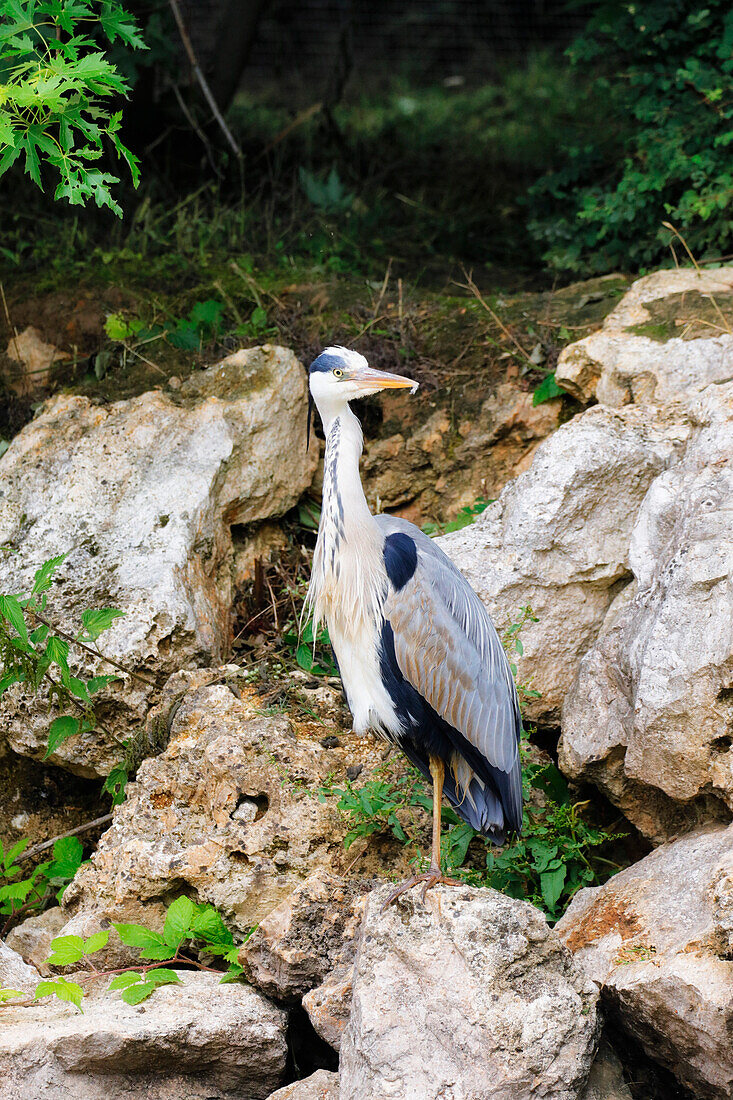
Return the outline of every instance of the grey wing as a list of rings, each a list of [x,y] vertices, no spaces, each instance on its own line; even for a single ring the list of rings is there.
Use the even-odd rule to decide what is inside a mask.
[[[402,675],[449,725],[458,730],[489,766],[501,794],[508,826],[520,830],[522,819],[522,787],[519,748],[521,717],[515,685],[501,641],[484,605],[455,565],[429,537],[407,521],[380,515],[377,519],[386,536],[401,531],[413,538],[417,548],[417,566],[410,580],[398,591],[391,592],[384,610],[394,633],[395,656]]]

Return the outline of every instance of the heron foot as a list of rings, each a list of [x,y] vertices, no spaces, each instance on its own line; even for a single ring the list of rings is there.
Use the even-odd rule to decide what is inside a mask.
[[[417,885],[422,883],[421,902],[425,904],[427,890],[438,884],[454,886],[463,885],[460,881],[445,876],[439,867],[433,865],[425,872],[412,876],[399,885],[389,894],[382,907],[381,911],[383,912],[402,895]]]

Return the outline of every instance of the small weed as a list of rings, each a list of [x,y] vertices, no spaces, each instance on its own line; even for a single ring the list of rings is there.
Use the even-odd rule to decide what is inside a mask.
[[[613,961],[614,965],[628,965],[636,962],[649,961],[656,955],[656,948],[652,945],[638,944],[631,946],[625,946],[620,949]]]
[[[83,848],[81,842],[75,837],[65,837],[57,840],[53,846],[51,860],[38,864],[27,877],[23,877],[23,870],[18,861],[29,843],[27,839],[20,840],[6,851],[0,841],[0,916],[4,919],[0,939],[22,918],[42,912],[54,901],[60,903],[64,890],[82,864]]]
[[[494,500],[480,497],[471,505],[465,506],[459,510],[455,519],[444,524],[429,522],[423,525],[422,529],[424,533],[432,537],[460,530],[471,524]]]
[[[141,964],[114,970],[98,970],[91,958],[108,945],[109,930],[103,930],[85,939],[75,935],[56,937],[51,943],[52,952],[46,963],[58,967],[75,966],[97,976],[104,975],[112,978],[108,992],[119,991],[123,1001],[131,1005],[140,1004],[162,985],[181,983],[180,972],[170,968],[176,966],[185,970],[195,969],[222,974],[221,983],[237,980],[243,971],[237,959],[240,948],[218,911],[212,905],[195,903],[183,895],[168,905],[162,934],[141,925],[114,923],[113,926],[124,946],[140,949]],[[62,976],[40,982],[32,999],[19,1002],[25,1004],[50,996],[74,1004],[81,1012],[85,992],[82,985]],[[17,1004],[26,994],[10,989],[0,989],[0,1005]],[[221,966],[210,966],[199,961],[198,954],[221,960]]]
[[[338,671],[334,659],[327,627],[323,625],[314,637],[312,620],[308,619],[299,634],[293,623],[289,622],[283,631],[282,640],[294,653],[296,662],[300,668],[317,676],[338,676]]]

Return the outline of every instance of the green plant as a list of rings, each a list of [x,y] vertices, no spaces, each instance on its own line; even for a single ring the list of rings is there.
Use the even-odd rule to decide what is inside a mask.
[[[554,398],[566,396],[566,392],[557,384],[554,371],[546,377],[534,390],[532,404],[536,407]]]
[[[718,256],[729,251],[733,240],[733,168],[729,149],[733,140],[733,13],[727,0],[709,0],[703,5],[692,5],[686,0],[647,0],[643,3],[597,0],[592,18],[568,52],[576,73],[595,78],[598,91],[606,98],[608,124],[580,135],[571,128],[558,137],[559,164],[530,189],[531,230],[546,249],[544,258],[557,270],[598,272],[657,264],[668,258],[672,235],[662,223],[671,222],[682,230],[694,254]]]
[[[99,723],[94,710],[93,696],[119,675],[96,675],[82,679],[72,673],[69,664],[70,644],[102,661],[106,659],[94,648],[99,638],[124,612],[113,608],[89,609],[81,612],[81,628],[75,635],[53,625],[47,616],[48,594],[55,572],[68,556],[63,554],[48,560],[37,570],[29,594],[0,594],[0,696],[14,684],[24,684],[31,692],[38,692],[43,685],[48,689],[50,700],[62,710],[73,709],[76,714],[63,714],[50,722],[45,760],[68,738],[94,729]]]
[[[166,984],[181,984],[180,970],[197,969],[221,974],[222,983],[238,980],[243,969],[238,960],[239,946],[217,910],[211,905],[193,902],[181,895],[167,907],[162,934],[141,925],[114,923],[113,927],[124,945],[140,949],[141,964],[111,970],[97,969],[92,957],[107,946],[110,932],[107,928],[85,939],[76,935],[59,936],[51,941],[51,953],[46,961],[48,965],[57,967],[78,966],[96,976],[107,976],[112,979],[108,988],[110,992],[118,991],[126,1004],[137,1005],[144,1001],[159,987]],[[63,976],[58,976],[39,983],[32,1000],[53,996],[74,1004],[81,1012],[85,993],[82,985]],[[32,1003],[23,992],[0,988],[0,1003],[18,1003],[18,998],[27,998],[21,1003]],[[211,966],[201,962],[198,955],[222,960],[220,966]]]
[[[337,170],[334,166],[328,175],[320,179],[313,173],[302,167],[298,170],[301,185],[306,196],[313,206],[323,213],[330,214],[342,213],[351,209],[354,202],[354,195],[348,192],[339,175]]]
[[[38,864],[25,878],[19,860],[29,843],[25,838],[13,844],[6,852],[0,840],[0,916],[3,920],[0,937],[6,934],[20,918],[41,912],[54,901],[60,902],[65,888],[72,879],[81,865],[83,857],[83,846],[75,836],[57,839],[53,846],[51,860]]]
[[[146,49],[134,18],[114,0],[5,0],[0,20],[0,176],[23,154],[25,172],[41,190],[43,165],[59,177],[54,196],[82,206],[89,199],[121,216],[122,210],[110,191],[120,178],[98,167],[107,142],[125,162],[136,186],[139,178],[138,160],[120,139],[122,112],[109,110],[108,99],[126,95],[130,89],[117,68],[105,55],[92,35],[98,31],[110,45],[119,40],[132,50]]]
[[[473,504],[462,507],[458,512],[455,519],[443,524],[435,522],[430,522],[423,524],[422,529],[424,533],[432,537],[460,530],[473,523],[477,516],[484,512],[489,505],[495,501],[482,497],[478,497]]]
[[[292,621],[287,623],[282,635],[282,640],[294,654],[298,666],[313,675],[328,676],[337,676],[338,672],[333,656],[327,626],[322,626],[314,637],[312,619],[309,618],[299,632]]]

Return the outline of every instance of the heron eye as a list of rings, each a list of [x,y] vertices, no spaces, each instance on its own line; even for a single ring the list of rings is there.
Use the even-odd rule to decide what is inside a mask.
[[[343,375],[343,370],[339,369],[334,369],[333,372],[333,376],[336,378],[341,378]]]

